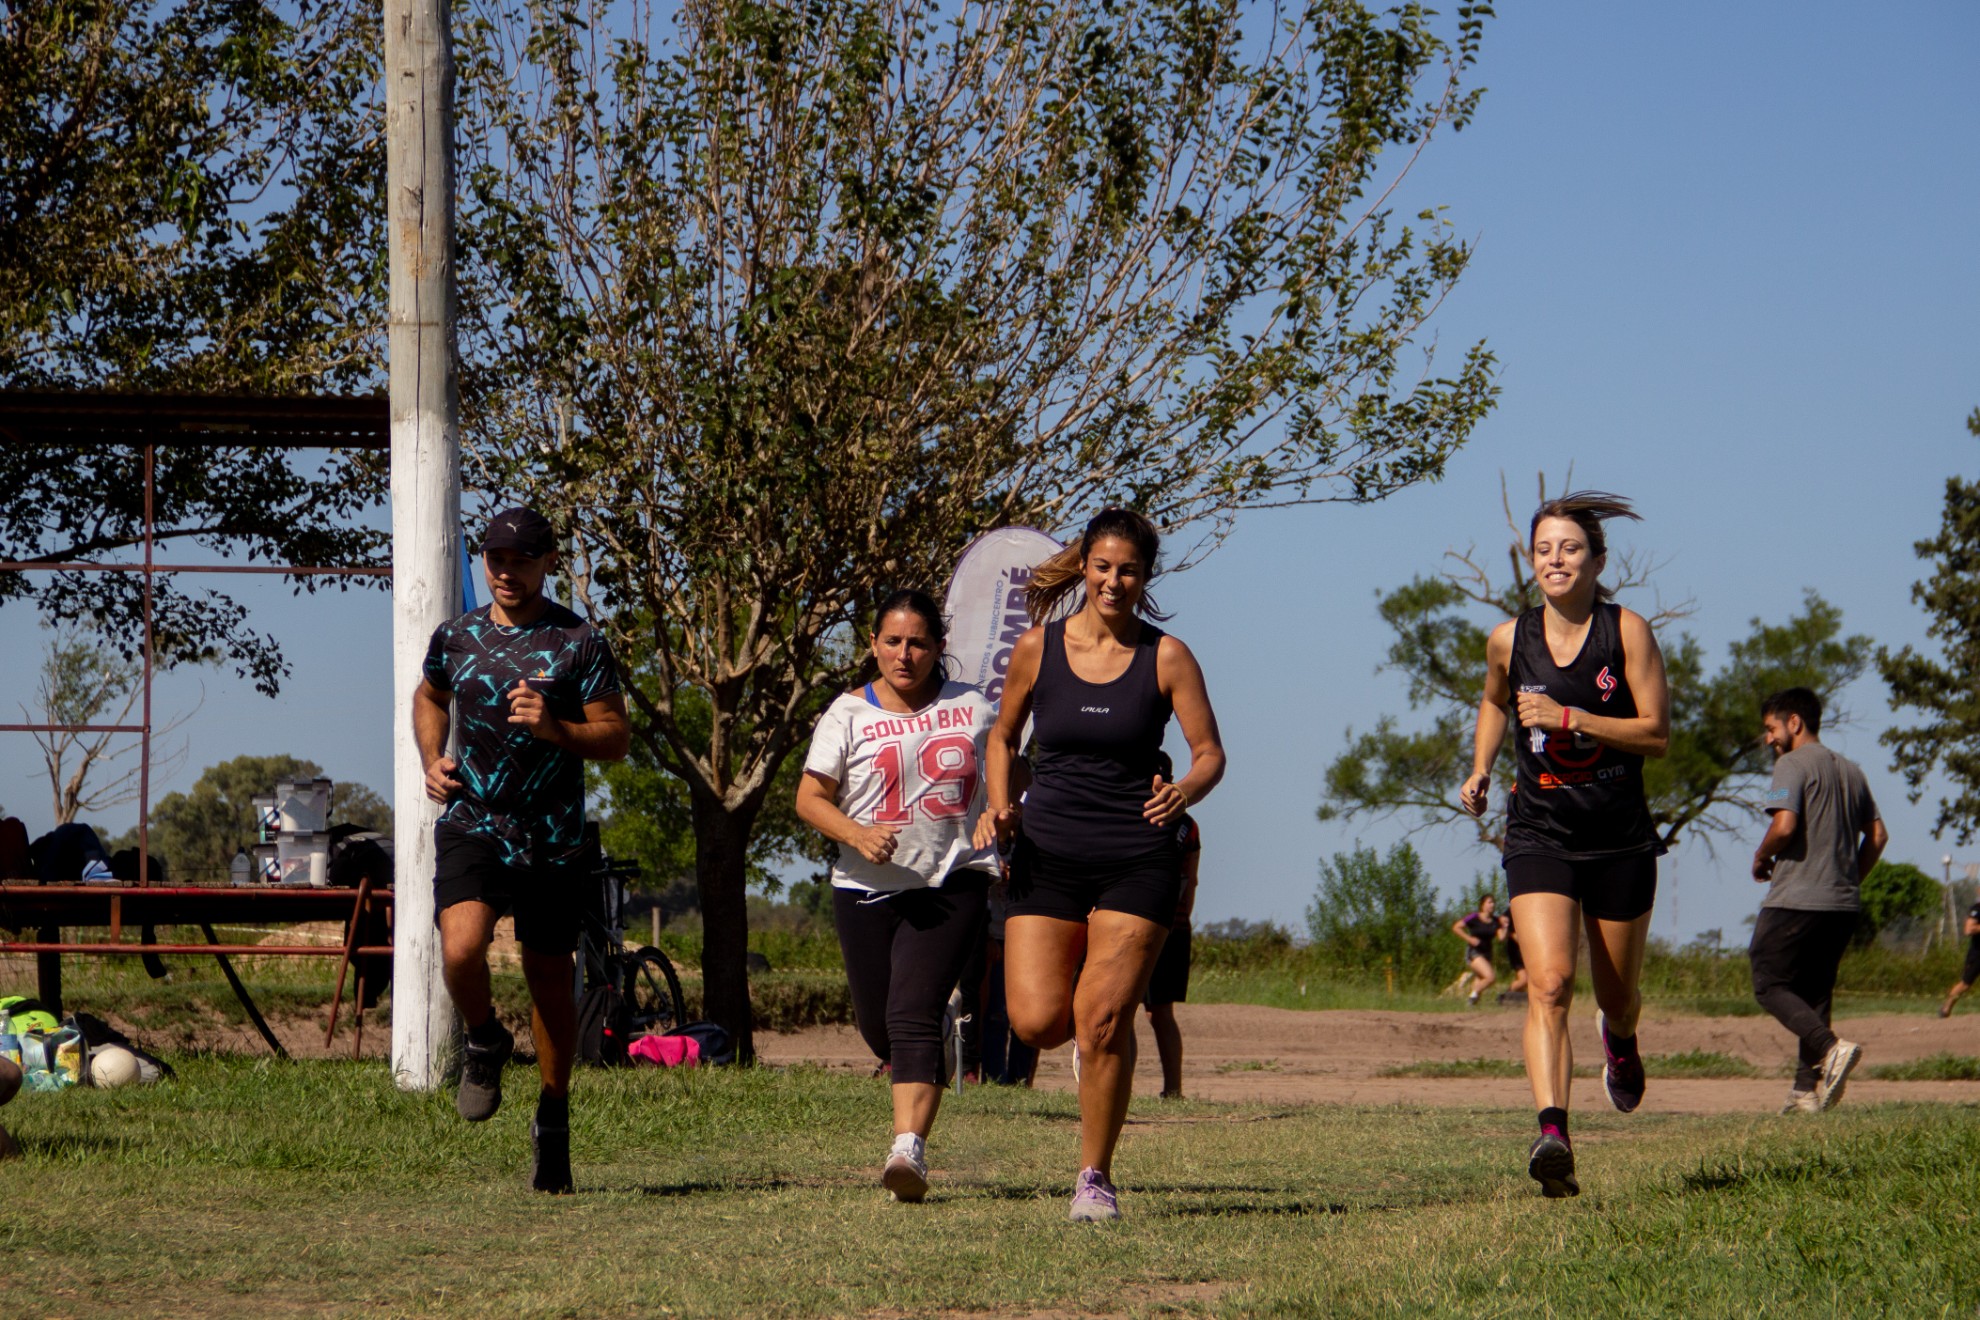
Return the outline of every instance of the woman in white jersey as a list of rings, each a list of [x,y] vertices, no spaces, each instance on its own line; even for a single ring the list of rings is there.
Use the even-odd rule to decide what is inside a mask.
[[[832,702],[814,731],[795,805],[800,818],[840,846],[832,872],[835,917],[860,1032],[879,1059],[890,1064],[895,1138],[882,1172],[882,1184],[897,1201],[921,1201],[928,1187],[925,1146],[942,1094],[942,1013],[986,921],[986,890],[998,868],[995,850],[972,843],[972,830],[983,808],[982,746],[996,711],[977,688],[945,679],[940,666],[946,631],[938,606],[927,594],[912,590],[893,593],[876,611],[871,646],[879,677]]]

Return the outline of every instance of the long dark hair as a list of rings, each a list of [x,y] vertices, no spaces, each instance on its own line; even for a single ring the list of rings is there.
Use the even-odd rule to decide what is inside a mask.
[[[907,588],[894,591],[879,602],[872,616],[872,633],[878,634],[887,616],[894,612],[907,611],[918,615],[925,623],[932,638],[938,642],[946,642],[947,626],[937,602],[927,593],[918,589]]]
[[[1591,555],[1602,558],[1608,552],[1603,522],[1611,517],[1642,521],[1626,498],[1608,492],[1588,490],[1572,492],[1542,503],[1533,515],[1529,525],[1528,553],[1530,557],[1539,523],[1552,517],[1573,521],[1585,535]],[[1606,602],[1614,598],[1614,589],[1598,583],[1597,598]]]
[[[1075,590],[1083,590],[1084,564],[1095,542],[1112,536],[1130,542],[1142,558],[1149,581],[1158,575],[1160,536],[1152,522],[1138,511],[1110,506],[1089,520],[1079,540],[1035,567],[1026,591],[1027,607],[1033,623],[1046,619],[1062,599]],[[1137,603],[1137,613],[1157,621],[1170,617],[1159,610],[1151,594],[1144,588]]]

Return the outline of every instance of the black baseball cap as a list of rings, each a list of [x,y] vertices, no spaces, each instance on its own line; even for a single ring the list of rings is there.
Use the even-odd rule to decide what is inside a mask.
[[[518,506],[496,513],[490,520],[480,547],[483,554],[493,550],[508,550],[539,558],[555,548],[555,532],[549,521],[533,509]]]

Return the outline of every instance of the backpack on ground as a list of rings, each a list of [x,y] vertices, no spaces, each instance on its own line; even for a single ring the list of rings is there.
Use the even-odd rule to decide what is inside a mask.
[[[687,1023],[668,1032],[667,1035],[688,1037],[696,1041],[699,1051],[699,1062],[705,1065],[731,1065],[737,1062],[733,1039],[727,1030],[715,1022],[703,1020]]]

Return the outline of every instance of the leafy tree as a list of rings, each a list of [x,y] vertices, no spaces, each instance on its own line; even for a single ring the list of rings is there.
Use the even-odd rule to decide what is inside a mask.
[[[1413,846],[1401,841],[1383,858],[1373,848],[1360,846],[1322,862],[1320,884],[1305,916],[1313,944],[1347,967],[1376,973],[1390,961],[1400,978],[1416,980],[1434,979],[1439,965],[1451,961],[1436,898],[1435,887]]]
[[[1876,664],[1890,691],[1893,710],[1915,709],[1926,722],[1911,727],[1887,729],[1880,741],[1893,749],[1893,767],[1903,774],[1912,802],[1922,798],[1926,777],[1941,769],[1952,784],[1952,792],[1939,800],[1934,836],[1952,829],[1963,846],[1980,830],[1980,480],[1948,477],[1939,535],[1915,544],[1917,557],[1935,562],[1931,578],[1913,585],[1912,597],[1931,617],[1927,633],[1941,645],[1943,660],[1934,660],[1906,645],[1895,653],[1879,647]],[[1969,432],[1980,438],[1980,408],[1966,419]]]
[[[0,388],[92,388],[267,393],[378,388],[383,321],[383,150],[376,90],[376,8],[349,0],[297,0],[278,6],[211,0],[17,0],[0,10],[0,305]],[[378,455],[308,459],[291,452],[218,446],[159,450],[156,504],[159,542],[191,542],[279,563],[354,563],[378,557],[384,534],[349,522],[383,495],[386,465]],[[141,541],[144,482],[130,450],[9,445],[0,448],[0,560],[60,562],[96,558]],[[156,654],[161,665],[228,657],[271,694],[287,669],[273,640],[248,627],[245,608],[218,590],[190,590],[169,576],[156,582]],[[142,583],[132,574],[0,576],[0,606],[32,598],[46,617],[91,628],[126,658],[138,653]]]
[[[272,792],[278,780],[320,777],[322,770],[315,762],[286,755],[264,756],[243,755],[207,768],[188,792],[169,794],[153,805],[149,821],[149,847],[175,879],[208,881],[224,879],[236,851],[254,842],[258,832],[251,798]],[[393,825],[391,808],[362,783],[334,783],[330,809],[330,823],[353,823],[390,835]],[[118,841],[120,845],[135,846],[134,833]]]
[[[28,722],[59,725],[127,725],[141,693],[142,667],[105,652],[72,629],[58,631],[48,644],[38,684],[38,717]],[[55,824],[74,823],[83,812],[96,813],[138,798],[140,766],[118,766],[137,757],[143,744],[128,734],[50,731],[31,734],[41,751],[52,794]],[[169,771],[183,759],[184,747],[159,755],[159,739],[183,720],[153,730],[153,773]],[[107,782],[99,776],[114,770]]]
[[[1944,894],[1942,885],[1917,866],[1880,860],[1864,878],[1860,888],[1861,914],[1854,941],[1861,946],[1872,942],[1877,934],[1901,918],[1938,918]]]
[[[1241,509],[1332,500],[1370,502],[1437,475],[1495,398],[1492,358],[1479,344],[1447,375],[1405,364],[1406,351],[1470,257],[1439,211],[1396,225],[1384,191],[1437,131],[1467,122],[1479,94],[1466,86],[1487,7],[1468,4],[1445,26],[1414,6],[1379,15],[1350,0],[1320,0],[1272,19],[1234,0],[1139,0],[1102,6],[851,0],[829,5],[714,0],[669,11],[599,0],[555,12],[495,0],[461,31],[463,397],[485,482],[527,494],[565,519],[579,598],[642,670],[630,693],[637,742],[686,788],[704,916],[707,1010],[750,1050],[744,957],[750,842],[787,759],[859,660],[851,639],[863,607],[889,585],[940,586],[972,534],[1011,522],[1068,528],[1109,500],[1135,504],[1184,540],[1183,563],[1214,546]]]
[[[1460,827],[1493,849],[1502,842],[1503,809],[1473,819],[1457,805],[1456,789],[1470,769],[1474,721],[1483,686],[1487,637],[1492,627],[1540,602],[1526,569],[1524,521],[1513,515],[1508,501],[1510,584],[1496,587],[1474,552],[1450,553],[1452,568],[1435,577],[1420,576],[1381,597],[1377,612],[1394,636],[1382,666],[1405,676],[1410,708],[1424,712],[1428,724],[1407,730],[1395,716],[1379,716],[1372,730],[1348,734],[1348,747],[1325,771],[1320,820],[1352,819],[1404,813],[1427,825]],[[1724,664],[1708,674],[1702,647],[1688,634],[1671,635],[1673,623],[1688,613],[1689,603],[1643,608],[1663,647],[1673,703],[1668,756],[1645,762],[1645,782],[1652,818],[1667,846],[1688,832],[1709,840],[1748,831],[1759,801],[1754,791],[1772,768],[1760,735],[1759,704],[1769,693],[1794,685],[1811,687],[1828,704],[1866,669],[1870,638],[1843,635],[1840,611],[1809,590],[1799,611],[1780,624],[1753,618],[1749,635],[1731,644]],[[1646,586],[1657,566],[1614,551],[1614,582],[1625,596]],[[1493,771],[1501,805],[1513,779],[1511,728]]]

